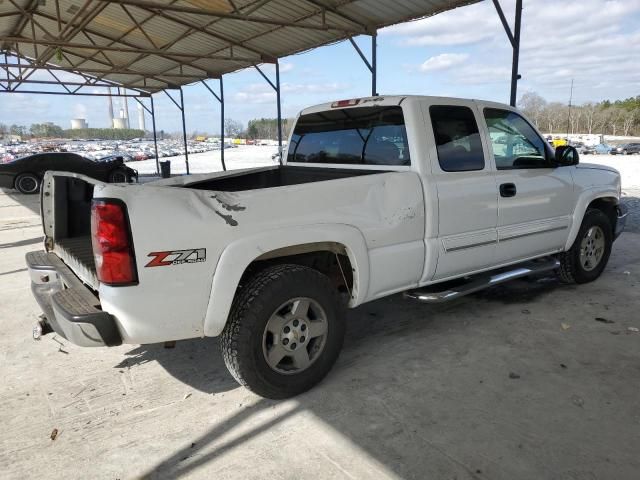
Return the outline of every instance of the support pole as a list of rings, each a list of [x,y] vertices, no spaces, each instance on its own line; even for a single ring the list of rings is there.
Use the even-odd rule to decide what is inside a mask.
[[[522,0],[516,0],[515,19],[513,39],[514,38],[513,48],[512,69],[511,84],[510,105],[514,107],[516,106],[517,88],[517,83],[520,77],[518,72],[520,41],[522,6]]]
[[[222,76],[219,77],[220,85],[220,95],[216,94],[214,90],[207,84],[205,80],[201,80],[201,82],[206,88],[221,105],[221,131],[220,135],[221,145],[221,160],[223,171],[226,171],[226,165],[224,159],[224,93]]]
[[[189,175],[190,173],[189,165],[188,150],[186,130],[186,126],[185,113],[183,93],[182,87],[179,88],[180,94],[180,106],[182,121],[183,136],[183,140],[185,152],[185,156],[186,174]]]
[[[219,80],[220,94],[221,116],[221,160],[222,166],[224,171],[226,171],[226,166],[224,157],[225,153],[224,142],[224,121],[225,117],[224,104],[224,97],[223,78],[221,75]]]
[[[279,162],[281,166],[283,164],[282,137],[282,129],[281,106],[281,94],[280,77],[279,62],[277,59],[275,64],[276,76],[276,86],[277,108],[277,116],[278,138],[278,142]]]
[[[153,132],[153,136],[154,146],[155,152],[156,174],[160,175],[159,161],[156,126],[155,113],[154,101],[153,96],[150,96],[151,102],[151,112]]]
[[[377,89],[377,32],[374,32],[371,37],[372,41],[372,60],[371,64],[372,84],[372,96],[378,96]]]

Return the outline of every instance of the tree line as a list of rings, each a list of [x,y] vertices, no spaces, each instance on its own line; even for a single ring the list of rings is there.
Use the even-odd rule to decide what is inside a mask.
[[[135,129],[92,128],[82,129],[64,129],[57,125],[52,123],[33,124],[28,127],[16,124],[8,125],[0,123],[0,138],[10,135],[20,136],[23,140],[28,139],[85,139],[126,140],[144,137],[149,138],[153,133]],[[263,118],[249,120],[246,128],[242,123],[231,118],[225,118],[224,125],[225,137],[230,138],[261,139],[277,140],[277,118]],[[294,118],[282,119],[282,126],[283,138],[287,138],[294,123]],[[169,138],[182,139],[182,132],[166,133],[163,129],[157,132],[157,139]],[[188,136],[193,139],[200,136],[210,136],[206,131],[194,131]]]
[[[518,102],[518,106],[536,126],[541,131],[548,134],[559,133],[577,134],[582,133],[627,136],[640,136],[640,95],[622,100],[593,102],[569,106],[560,102],[548,102],[536,92],[528,92],[523,95]]]
[[[278,123],[277,118],[267,118],[253,119],[248,121],[246,129],[242,123],[230,118],[226,118],[224,123],[225,137],[242,138],[254,140],[257,139],[267,139],[276,140],[278,137]],[[287,138],[295,120],[291,118],[282,119],[282,132],[283,138]]]
[[[36,139],[43,138],[52,139],[56,138],[63,139],[93,139],[116,140],[129,140],[144,137],[147,132],[137,129],[88,128],[86,129],[63,129],[59,126],[53,123],[33,124],[28,128],[26,126],[14,124],[8,126],[4,124],[0,123],[0,138],[9,135],[15,135],[19,136],[24,140],[28,138]]]

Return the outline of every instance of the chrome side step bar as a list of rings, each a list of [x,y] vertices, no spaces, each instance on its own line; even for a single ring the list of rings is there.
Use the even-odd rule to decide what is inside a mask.
[[[464,282],[460,284],[441,291],[434,291],[439,285],[411,290],[404,293],[404,297],[427,303],[441,303],[451,301],[466,295],[512,280],[534,274],[557,269],[560,265],[559,261],[554,258],[544,258],[530,261],[501,269],[483,273],[469,277]],[[445,282],[445,284],[450,284],[450,282]]]

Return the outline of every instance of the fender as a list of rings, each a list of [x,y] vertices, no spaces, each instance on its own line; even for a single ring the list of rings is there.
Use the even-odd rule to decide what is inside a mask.
[[[214,275],[203,328],[204,336],[219,336],[225,326],[239,282],[246,268],[256,259],[262,255],[271,251],[291,246],[319,242],[332,242],[344,244],[354,271],[354,283],[353,294],[348,306],[353,307],[363,302],[367,294],[369,279],[369,263],[368,252],[363,235],[356,227],[343,224],[318,224],[313,225],[273,230],[243,238],[227,246],[221,254]]]
[[[588,206],[590,203],[599,198],[614,198],[618,204],[619,198],[619,193],[617,189],[609,186],[603,186],[593,187],[582,192],[577,200],[572,219],[572,223],[567,241],[565,245],[565,251],[571,248],[576,238]]]

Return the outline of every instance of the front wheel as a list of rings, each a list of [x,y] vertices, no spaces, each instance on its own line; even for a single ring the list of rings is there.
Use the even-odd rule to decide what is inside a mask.
[[[593,281],[599,277],[607,264],[611,251],[613,239],[612,227],[609,218],[601,210],[589,209],[586,213],[575,241],[569,250],[559,255],[560,267],[558,272],[561,280],[566,283],[585,283]]]
[[[40,183],[40,179],[37,175],[30,173],[22,173],[16,177],[14,184],[16,189],[21,193],[26,194],[34,194],[39,191]]]
[[[337,290],[326,276],[315,270],[304,266],[286,264],[270,267],[260,272],[244,286],[234,300],[229,318],[221,337],[222,354],[227,368],[239,383],[262,397],[276,399],[292,397],[310,389],[324,378],[336,361],[342,346],[345,331],[344,318],[344,308]]]

